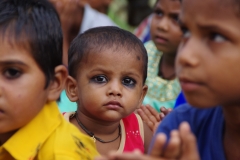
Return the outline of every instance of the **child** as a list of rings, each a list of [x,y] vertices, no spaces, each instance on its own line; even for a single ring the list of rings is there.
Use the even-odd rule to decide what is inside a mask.
[[[168,135],[170,131],[176,129],[181,122],[185,121],[189,122],[192,132],[196,135],[199,154],[202,160],[215,159],[219,160],[230,159],[239,159],[240,155],[239,148],[240,150],[240,88],[239,84],[240,70],[240,20],[239,16],[240,10],[240,1],[230,0],[207,0],[203,1],[195,0],[183,0],[182,5],[182,11],[180,17],[180,21],[183,32],[183,38],[178,51],[176,62],[176,72],[181,84],[184,95],[188,103],[195,107],[186,104],[173,110],[162,122],[157,132],[162,132]]]
[[[46,160],[51,159],[91,159],[98,154],[94,145],[88,137],[80,133],[75,127],[64,120],[59,111],[56,102],[64,85],[67,75],[67,70],[62,64],[62,36],[60,22],[54,9],[48,1],[42,0],[0,0],[0,68],[1,72],[0,81],[0,160],[23,159],[27,160],[38,159]]]
[[[98,150],[101,155],[105,155],[112,150],[118,150],[118,152],[132,151],[137,148],[143,152],[147,152],[149,141],[152,137],[152,133],[148,127],[144,124],[139,116],[133,113],[135,109],[140,106],[147,91],[147,87],[144,83],[147,75],[147,54],[143,45],[139,39],[129,32],[116,27],[97,27],[89,30],[74,39],[70,46],[69,53],[69,76],[66,83],[66,91],[67,95],[72,102],[77,102],[78,106],[77,112],[65,114],[66,119],[78,127],[80,131],[90,136],[96,144]]]
[[[116,26],[116,25],[108,16],[104,14],[99,12],[87,4],[91,0],[50,0],[50,1],[55,7],[58,12],[61,22],[63,34],[63,62],[67,67],[68,59],[68,50],[71,42],[78,34],[82,33],[88,29],[91,28],[99,26]],[[66,95],[65,90],[61,93],[60,101],[58,101],[58,105],[61,112],[65,112],[74,111],[78,108],[77,107],[76,103],[72,103],[68,98]],[[91,3],[91,4],[95,3],[91,1]],[[92,7],[96,7],[98,6],[94,6]]]
[[[147,50],[149,59],[148,64],[148,74],[146,82],[148,86],[148,92],[144,100],[143,104],[148,104],[160,112],[160,107],[164,106],[166,108],[173,108],[177,97],[181,89],[174,70],[175,65],[174,65],[177,49],[181,39],[182,33],[179,26],[178,21],[178,15],[180,11],[180,0],[158,0],[155,5],[154,12],[152,16],[151,29],[150,28],[152,41],[145,43],[145,46]]]

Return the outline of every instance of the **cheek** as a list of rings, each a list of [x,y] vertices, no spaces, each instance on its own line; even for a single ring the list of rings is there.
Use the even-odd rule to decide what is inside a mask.
[[[179,26],[172,26],[172,30],[171,28],[172,31],[171,36],[173,41],[177,44],[179,44],[182,38],[182,31],[181,31]]]
[[[155,17],[154,15],[152,18],[150,29],[150,34],[153,35],[154,35],[155,31],[156,30],[158,21]]]

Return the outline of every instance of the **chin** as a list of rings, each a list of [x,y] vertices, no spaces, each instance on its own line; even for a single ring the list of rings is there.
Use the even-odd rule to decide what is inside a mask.
[[[186,97],[187,104],[188,103],[192,106],[199,109],[205,109],[215,107],[219,105],[215,102],[214,102],[211,100],[205,98],[201,98],[197,97],[196,98],[184,96]]]

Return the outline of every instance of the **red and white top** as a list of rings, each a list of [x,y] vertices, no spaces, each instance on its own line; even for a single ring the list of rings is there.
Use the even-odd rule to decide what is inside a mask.
[[[143,122],[141,118],[138,114],[133,113],[128,116],[124,118],[120,121],[121,131],[121,141],[119,147],[118,152],[122,153],[123,152],[129,152],[134,150],[137,149],[144,153],[144,137]],[[74,115],[76,113],[74,112],[66,112],[62,114],[66,120],[69,121],[70,117]]]

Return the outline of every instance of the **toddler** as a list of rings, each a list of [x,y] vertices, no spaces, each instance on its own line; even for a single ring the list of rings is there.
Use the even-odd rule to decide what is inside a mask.
[[[149,145],[149,141],[152,137],[152,133],[139,116],[133,113],[142,103],[142,101],[147,91],[147,87],[145,81],[147,74],[147,53],[141,41],[131,33],[116,27],[100,27],[91,29],[76,37],[71,44],[69,51],[69,76],[66,83],[66,93],[70,100],[77,103],[78,107],[76,112],[65,114],[66,119],[78,127],[80,131],[90,136],[96,144],[98,150],[101,155],[105,155],[111,150],[116,150],[119,152],[131,151],[137,148],[143,152],[147,151]]]

